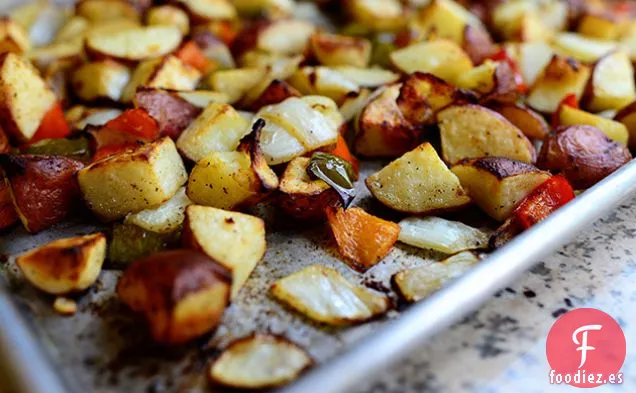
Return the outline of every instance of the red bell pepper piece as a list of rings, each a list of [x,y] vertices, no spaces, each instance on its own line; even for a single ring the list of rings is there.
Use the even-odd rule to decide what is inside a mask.
[[[68,137],[71,133],[71,130],[65,118],[61,105],[58,101],[44,116],[36,132],[29,142],[32,143],[46,139],[56,139]]]
[[[553,212],[574,198],[574,192],[568,181],[562,175],[555,175],[544,182],[532,191],[513,212],[514,219],[524,230],[543,220]]]
[[[196,42],[192,41],[188,41],[177,50],[176,55],[182,62],[195,68],[203,73],[207,73],[210,69],[212,64],[205,56],[201,49]]]
[[[354,157],[350,151],[348,146],[342,134],[339,133],[337,143],[334,149],[330,153],[343,159],[349,162],[352,166],[356,174],[359,174],[359,164],[358,160]]]
[[[146,141],[151,141],[159,137],[159,128],[157,123],[144,109],[139,108],[135,109],[127,110],[117,117],[107,122],[103,127],[110,130],[124,133]]]
[[[114,144],[101,147],[96,151],[93,157],[93,162],[97,161],[109,156],[120,153],[126,150],[135,148],[139,145],[134,142],[127,142],[129,143]]]
[[[528,89],[524,81],[523,77],[518,68],[518,66],[515,60],[511,58],[505,49],[501,49],[488,58],[494,61],[500,61],[505,62],[509,65],[513,72],[514,76],[515,83],[517,87],[517,92],[522,93],[527,93]]]
[[[579,109],[579,103],[574,93],[570,93],[563,98],[560,102],[556,110],[553,114],[551,123],[553,128],[555,128],[560,124],[560,120],[559,122],[561,107],[566,106]]]

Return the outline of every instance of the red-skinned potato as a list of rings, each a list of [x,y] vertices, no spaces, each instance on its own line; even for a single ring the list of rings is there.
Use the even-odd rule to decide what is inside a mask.
[[[470,58],[474,64],[478,65],[498,51],[497,47],[494,43],[489,33],[484,29],[469,25],[464,27],[462,48]]]
[[[515,104],[509,103],[507,104],[496,104],[490,107],[503,116],[511,123],[521,130],[526,137],[533,139],[543,140],[550,133],[550,128],[547,122],[541,115],[522,104]]]
[[[223,313],[229,302],[231,283],[231,273],[210,258],[199,252],[191,250],[175,250],[156,253],[140,260],[133,262],[120,278],[117,287],[117,292],[122,301],[134,311],[144,315],[152,336],[156,342],[167,345],[172,345],[184,343],[213,330],[219,323]]]
[[[9,187],[3,178],[0,182],[0,230],[4,229],[12,225],[19,220],[18,216],[13,203],[10,192]]]
[[[136,92],[133,101],[135,107],[145,109],[157,122],[161,135],[170,137],[176,140],[182,132],[200,114],[202,110],[188,102],[176,94],[165,90],[149,87],[139,87]]]
[[[311,159],[304,157],[297,157],[290,162],[284,172],[281,178],[278,193],[277,202],[280,209],[289,216],[299,220],[306,220],[311,221],[324,219],[326,207],[340,206],[340,199],[336,190],[320,179],[311,179],[307,173],[307,168]]]
[[[557,129],[557,133],[551,136],[544,141],[537,164],[540,168],[560,172],[565,176],[575,189],[584,189],[592,186],[631,160],[632,156],[625,146],[611,140],[600,130],[595,127],[584,125],[577,125]]]
[[[66,157],[58,156],[11,155],[1,155],[0,164],[3,168],[15,208],[24,226],[29,232],[34,233],[50,227],[59,222],[71,212],[77,208],[80,194],[75,175],[84,165],[80,162]]]
[[[293,87],[283,80],[274,79],[257,98],[246,107],[246,109],[253,112],[257,112],[261,108],[265,106],[277,104],[290,97],[301,97],[301,94]]]

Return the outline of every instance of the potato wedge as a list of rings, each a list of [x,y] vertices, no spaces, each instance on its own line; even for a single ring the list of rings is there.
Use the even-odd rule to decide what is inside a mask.
[[[340,252],[348,266],[360,272],[364,272],[378,263],[390,252],[397,240],[400,232],[400,227],[395,223],[378,218],[357,207],[352,207],[347,209],[330,207],[326,211],[328,222]]]
[[[228,70],[221,70],[214,73],[208,78],[208,83],[213,90],[226,94],[229,98],[228,103],[232,104],[240,100],[248,91],[262,80],[266,75],[267,71],[259,68],[239,68]]]
[[[231,106],[224,104],[211,103],[181,134],[177,141],[177,147],[184,156],[192,161],[197,162],[202,159],[210,153],[220,151],[233,151],[237,148],[242,137],[250,132],[249,123],[238,114]]]
[[[586,89],[582,104],[584,107],[593,112],[598,112],[612,109],[617,110],[622,108],[636,99],[636,86],[634,80],[634,69],[630,60],[626,52],[622,51],[618,51],[609,54],[603,57],[596,62],[593,67],[591,76]]]
[[[368,177],[365,182],[368,189],[383,204],[397,211],[419,214],[430,214],[441,211],[456,210],[469,204],[471,200],[460,184],[459,180],[446,166],[429,143],[425,143],[395,160],[378,172]]]
[[[367,68],[359,68],[351,66],[339,66],[332,68],[336,71],[343,75],[347,79],[361,87],[373,88],[397,82],[400,78],[399,74],[380,68],[375,67]]]
[[[117,31],[107,30],[100,30],[94,31],[88,34],[86,39],[85,48],[88,55],[95,60],[101,60],[106,58],[110,58],[123,61],[134,62],[165,55],[174,51],[179,45],[182,39],[182,35],[178,27],[174,26],[148,26],[144,27],[130,28]]]
[[[146,230],[158,233],[169,233],[174,232],[180,229],[184,220],[186,207],[192,203],[185,193],[185,187],[182,187],[172,198],[157,207],[153,209],[148,209],[127,215],[124,223],[138,226]]]
[[[0,165],[4,171],[6,182],[9,187],[15,209],[27,231],[34,233],[44,230],[58,223],[76,209],[80,198],[79,190],[75,177],[77,172],[85,166],[80,162],[63,156],[17,155],[0,155]]]
[[[536,159],[536,152],[532,144],[520,130],[502,116],[492,110],[476,105],[451,106],[439,112],[438,117],[441,138],[442,156],[447,163],[453,164],[463,159],[490,156],[504,157],[529,163],[533,163]]]
[[[611,139],[623,145],[627,145],[629,137],[629,133],[626,127],[622,123],[583,111],[579,109],[564,105],[559,110],[559,124],[564,126],[587,125],[593,126],[599,129],[607,135]]]
[[[371,56],[371,45],[370,41],[364,38],[339,35],[322,32],[317,32],[312,35],[310,41],[310,47],[313,54],[321,64],[328,66],[351,66],[361,68],[367,67]]]
[[[141,19],[141,15],[131,2],[123,0],[80,0],[75,8],[76,14],[86,19],[91,23],[100,23],[115,20],[130,20],[139,23]]]
[[[192,205],[186,208],[184,227],[182,235],[182,243],[184,247],[191,248],[202,252],[232,273],[232,280],[231,299],[235,298],[258,263],[263,257],[266,250],[265,227],[264,221],[258,217],[236,212],[231,212],[211,207]]]
[[[466,72],[457,79],[457,86],[461,88],[473,90],[480,95],[480,101],[485,103],[493,101],[508,103],[514,103],[517,99],[517,85],[515,81],[514,71],[507,62],[494,62],[487,59],[484,63]]]
[[[208,22],[216,20],[230,20],[236,18],[236,9],[230,1],[226,0],[175,0],[176,3],[184,6],[193,22],[194,23],[199,23]]]
[[[574,33],[565,32],[557,34],[553,39],[552,42],[556,52],[563,56],[568,56],[584,63],[592,63],[611,52],[617,48],[617,44],[611,41],[594,39],[590,38]]]
[[[218,325],[229,302],[231,275],[227,270],[203,254],[192,250],[175,250],[156,253],[133,263],[120,278],[117,287],[117,293],[123,302],[136,312],[143,314],[150,329],[150,333],[155,341],[162,344],[171,345],[184,343],[213,330]]]
[[[340,205],[340,200],[338,194],[335,190],[322,180],[318,179],[311,179],[307,173],[307,168],[311,159],[307,157],[297,157],[290,161],[281,178],[276,201],[278,206],[285,214],[298,220],[312,221],[325,219],[325,210],[327,207]]]
[[[122,217],[129,213],[140,211],[158,206],[171,198],[187,180],[187,174],[180,156],[173,141],[167,136],[154,142],[139,147],[133,150],[111,156],[91,164],[78,173],[78,179],[81,191],[88,207],[102,220],[109,221]]]
[[[406,25],[405,11],[401,3],[396,0],[352,0],[347,3],[348,9],[351,14],[354,21],[366,28],[375,31],[394,31]]]
[[[272,295],[278,300],[315,321],[336,326],[349,325],[366,321],[385,313],[391,305],[388,298],[370,291],[364,288],[353,285],[335,270],[330,268],[318,265],[312,265],[276,281],[271,288]]]
[[[294,380],[313,364],[312,359],[302,348],[282,337],[266,334],[256,334],[233,341],[228,345],[210,367],[209,376],[212,383],[236,389],[262,389],[282,386]]]
[[[169,5],[162,5],[150,8],[146,15],[146,21],[148,26],[176,26],[184,36],[188,34],[190,29],[188,14],[180,8]]]
[[[543,72],[546,67],[551,61],[554,55],[554,51],[548,43],[540,41],[535,42],[529,42],[519,43],[518,50],[519,53],[517,61],[520,73],[522,74],[524,82],[528,87],[532,87],[537,79]]]
[[[469,159],[461,161],[452,167],[451,171],[458,177],[461,184],[466,190],[475,203],[485,212],[496,220],[501,221],[505,220],[522,200],[535,188],[550,177],[550,173],[540,170],[534,166],[523,162],[500,157],[484,157],[475,159]]]
[[[392,278],[392,283],[397,292],[403,300],[409,303],[416,302],[422,300],[441,288],[447,283],[463,274],[479,262],[479,258],[470,251],[465,251],[448,258],[441,262],[434,262],[428,265],[402,271],[396,274]]]
[[[19,143],[27,142],[33,137],[46,113],[55,105],[57,99],[54,93],[48,88],[43,80],[28,62],[14,53],[0,54],[0,127]]]
[[[307,66],[301,68],[293,74],[289,81],[291,85],[304,95],[323,95],[332,99],[338,103],[341,102],[346,95],[352,92],[358,92],[359,86],[345,77],[339,72],[331,68],[321,66],[315,67]]]
[[[133,102],[136,108],[141,108],[147,111],[150,116],[157,121],[161,135],[177,139],[181,134],[201,113],[201,109],[182,98],[179,92],[172,92],[155,88],[142,86],[137,89],[133,99]]]
[[[178,58],[174,56],[168,56],[163,58],[148,60],[141,62],[135,69],[129,82],[126,86],[122,94],[121,100],[127,103],[133,99],[138,87],[143,86],[165,89],[182,90],[194,90],[196,87],[201,77],[201,73],[196,69],[184,63]]]
[[[88,235],[61,239],[56,240],[24,253],[16,258],[16,264],[20,269],[28,282],[37,288],[49,294],[59,295],[82,291],[91,286],[97,279],[106,255],[106,237],[102,232]]]
[[[609,14],[603,14],[596,12],[590,12],[582,16],[578,24],[577,31],[580,34],[592,38],[604,40],[616,40],[621,33],[622,25],[616,18],[612,18]]]
[[[22,54],[29,51],[31,47],[28,35],[20,25],[16,23],[8,17],[2,17],[0,20],[0,53],[11,52],[18,54]]]
[[[489,238],[487,234],[480,230],[456,221],[452,221],[437,217],[432,216],[428,217],[414,217],[405,218],[399,223],[400,229],[399,241],[412,246],[425,249],[430,249],[447,254],[455,254],[462,251],[487,248]]]
[[[576,94],[577,100],[581,98],[590,75],[590,68],[570,58],[563,58],[555,54],[536,81],[529,94],[527,100],[527,104],[540,112],[547,113],[552,113],[556,111],[563,98],[570,94]]]
[[[416,27],[424,37],[428,36],[432,33],[439,37],[449,39],[458,44],[462,43],[464,36],[465,29],[470,26],[482,27],[481,21],[475,15],[471,13],[459,4],[452,0],[432,0],[429,4],[420,9],[415,20]]]
[[[472,69],[473,65],[469,57],[458,45],[451,41],[440,39],[434,41],[424,42],[412,45],[405,48],[396,50],[390,54],[390,58],[391,62],[396,68],[405,73],[412,73],[418,71],[432,74],[450,83],[456,83],[460,76],[466,72]]]
[[[628,141],[628,146],[631,150],[636,148],[636,100],[619,111],[618,111],[614,118],[614,120],[621,123],[625,126],[628,131],[629,136]]]
[[[633,157],[624,145],[611,140],[600,129],[586,125],[576,125],[560,129],[544,141],[538,161],[538,166],[544,169],[561,172],[575,189],[585,189],[594,185],[629,161]]]
[[[128,68],[116,62],[109,60],[86,63],[73,72],[71,84],[77,97],[84,101],[93,101],[102,99],[118,101],[130,79],[131,74]]]
[[[519,129],[520,129],[525,136],[531,139],[543,140],[547,137],[550,131],[550,127],[546,121],[541,115],[521,104],[496,104],[490,108],[501,115]]]

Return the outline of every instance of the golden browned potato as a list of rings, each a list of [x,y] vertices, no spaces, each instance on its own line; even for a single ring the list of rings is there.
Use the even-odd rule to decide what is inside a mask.
[[[432,0],[429,4],[419,10],[415,22],[415,28],[425,37],[432,33],[440,37],[449,39],[460,45],[463,41],[466,27],[483,28],[479,18],[457,3],[452,0]]]
[[[122,29],[101,29],[90,32],[87,36],[85,46],[86,51],[89,56],[96,60],[111,58],[124,61],[133,62],[165,55],[176,50],[181,42],[182,35],[178,27],[172,26],[147,26]]]
[[[618,110],[636,99],[636,88],[634,80],[634,69],[630,60],[626,52],[622,51],[618,51],[609,54],[601,58],[594,64],[591,76],[586,89],[582,104],[584,107],[593,112],[598,112],[606,110]]]
[[[53,43],[59,44],[64,43],[70,43],[79,47],[83,46],[83,41],[87,32],[88,32],[90,26],[90,22],[82,16],[74,15],[64,24],[56,34]]]
[[[338,194],[334,189],[322,180],[318,179],[311,179],[306,171],[311,158],[303,157],[298,157],[290,161],[282,176],[280,182],[277,201],[279,206],[284,213],[296,219],[303,220],[315,220],[324,219],[325,215],[325,208],[332,206],[337,206],[341,203]]]
[[[393,51],[390,55],[391,62],[396,68],[405,73],[412,73],[418,71],[432,74],[451,83],[456,83],[460,76],[472,69],[473,65],[467,54],[455,43],[451,41],[442,39],[438,40],[423,42],[408,46],[405,48]]]
[[[85,290],[95,282],[101,270],[106,255],[106,238],[102,232],[88,235],[61,239],[56,240],[24,253],[16,258],[16,263],[29,283],[46,293],[58,295]]]
[[[157,122],[161,136],[169,136],[176,140],[181,134],[201,112],[201,108],[194,105],[182,97],[181,92],[173,92],[144,86],[137,88],[133,101],[135,107],[144,109]]]
[[[579,22],[577,29],[578,33],[588,37],[606,40],[616,40],[621,33],[623,24],[609,13],[589,12],[582,16]]]
[[[614,120],[621,123],[625,126],[628,131],[629,136],[628,141],[628,147],[632,149],[636,148],[636,100],[619,111],[618,111],[614,118]]]
[[[238,114],[230,105],[224,104],[211,103],[181,134],[177,142],[177,147],[184,156],[192,161],[197,162],[213,152],[222,151],[230,152],[236,150],[242,137],[250,132],[249,123]]]
[[[529,42],[519,43],[516,47],[517,55],[514,57],[516,61],[524,82],[527,87],[533,87],[538,77],[542,74],[546,67],[551,61],[554,55],[554,50],[548,43],[540,41],[535,42]]]
[[[628,162],[632,157],[626,147],[610,139],[600,129],[587,125],[576,125],[560,129],[544,141],[538,161],[538,166],[544,169],[562,172],[575,189],[584,189],[592,186]]]
[[[396,102],[400,94],[400,84],[390,86],[385,89],[378,91],[365,107],[360,112],[354,123],[356,130],[354,145],[356,154],[369,157],[396,157],[416,146],[418,141],[418,133],[406,119]]]
[[[429,143],[425,143],[395,160],[378,172],[366,178],[367,189],[383,204],[395,210],[417,214],[429,214],[442,211],[456,210],[469,204],[471,200],[460,184],[459,179],[448,169],[435,150]]]
[[[213,330],[219,323],[229,300],[232,277],[230,272],[203,254],[193,250],[176,250],[156,253],[132,263],[120,278],[117,287],[117,293],[123,302],[136,312],[143,314],[149,327],[152,338],[160,344],[172,345],[184,343]]]
[[[87,19],[90,23],[97,23],[123,19],[127,20],[131,20],[135,22],[139,22],[141,17],[140,13],[135,7],[133,3],[123,0],[80,0],[76,7],[76,14]]]
[[[80,188],[87,206],[102,220],[109,221],[122,217],[127,214],[158,206],[172,197],[187,180],[187,175],[184,165],[173,141],[168,136],[153,142],[139,147],[133,150],[113,155],[93,163],[82,170],[78,174]]]
[[[527,99],[527,104],[540,112],[547,113],[552,113],[556,111],[561,101],[569,94],[575,94],[578,100],[582,95],[590,75],[590,68],[572,59],[554,55],[534,84]]]
[[[512,68],[507,62],[494,62],[487,59],[483,64],[470,70],[459,77],[456,84],[461,88],[469,89],[478,93],[480,97],[480,101],[485,103],[493,101],[508,103],[514,103],[517,98],[517,86]]]
[[[492,26],[497,33],[507,40],[524,41],[534,41],[545,40],[547,34],[549,29],[543,24],[539,16],[539,7],[537,3],[532,1],[513,1],[511,2],[498,2],[492,10],[491,19]]]
[[[310,38],[316,27],[308,21],[297,19],[280,19],[278,20],[259,21],[253,24],[249,24],[243,29],[239,33],[232,45],[232,51],[238,59],[244,54],[251,51],[257,51],[284,56],[303,54],[308,47]]]
[[[86,63],[73,72],[71,83],[74,92],[77,97],[84,101],[93,101],[101,99],[105,99],[115,101],[119,100],[123,91],[130,79],[130,70],[125,66],[110,60]]]
[[[332,68],[347,79],[361,87],[373,88],[378,87],[396,82],[400,79],[400,75],[394,72],[378,67],[362,68],[351,66],[338,66]]]
[[[446,162],[453,164],[463,159],[487,156],[495,156],[513,159],[529,163],[533,163],[536,159],[536,152],[532,144],[520,130],[502,116],[491,110],[481,106],[469,104],[470,105],[452,106],[439,112],[438,117],[441,138],[442,156]]]
[[[397,30],[405,25],[407,20],[406,16],[406,12],[401,3],[397,0],[351,0],[346,3],[354,21],[368,29],[376,31],[393,31]]]
[[[619,122],[586,112],[582,110],[568,106],[562,106],[559,110],[559,124],[564,126],[587,125],[593,126],[601,130],[611,139],[624,145],[626,145],[629,138],[629,134],[626,127]]]
[[[227,94],[229,98],[228,103],[232,104],[240,100],[249,90],[260,82],[266,76],[267,70],[255,67],[253,68],[240,68],[217,71],[210,75],[207,82],[213,90]]]
[[[505,220],[522,200],[535,188],[550,177],[550,173],[540,170],[533,165],[523,162],[500,157],[485,157],[481,158],[462,160],[451,168],[452,172],[458,177],[461,184],[467,191],[470,196],[481,209],[496,220],[501,221]]]
[[[319,66],[315,67],[311,66],[305,66],[296,71],[288,81],[291,85],[304,95],[322,95],[331,98],[337,103],[341,102],[346,95],[359,90],[359,86],[334,69],[329,67]]]
[[[135,69],[129,82],[126,86],[122,94],[121,100],[124,102],[129,102],[133,99],[138,87],[143,86],[165,89],[182,90],[194,90],[198,84],[201,74],[198,70],[183,62],[178,58],[174,56],[167,56],[167,57],[148,60],[141,62]]]
[[[175,0],[176,5],[177,4],[183,5],[193,22],[194,23],[201,23],[216,20],[230,20],[236,18],[236,9],[230,1],[226,0]]]
[[[80,201],[80,195],[76,178],[76,173],[84,166],[81,162],[62,156],[28,155],[0,155],[0,166],[2,167],[15,209],[28,232],[35,233],[48,228],[60,222],[76,209],[77,205]]]
[[[153,7],[146,13],[146,23],[151,26],[157,25],[174,26],[178,27],[183,35],[187,35],[190,28],[188,14],[178,7],[169,5],[163,5],[159,6]]]
[[[354,37],[332,34],[324,32],[317,32],[312,35],[310,41],[310,47],[313,54],[321,64],[328,66],[350,66],[363,68],[368,66],[371,55],[371,44],[369,40],[359,37]]]
[[[232,273],[232,282],[231,299],[235,298],[257,264],[262,259],[266,250],[265,227],[264,221],[257,217],[246,214],[227,211],[211,207],[192,205],[186,208],[186,217],[183,228],[182,241],[184,246],[200,251],[227,269]]]
[[[22,27],[9,18],[7,17],[0,17],[0,53],[8,52],[12,52],[17,54],[21,54],[29,51],[31,46],[29,38],[27,34]]]
[[[543,140],[550,132],[550,128],[544,117],[522,104],[517,104],[509,103],[507,104],[496,104],[490,108],[500,114],[515,126],[521,130],[526,137],[533,139]]]
[[[66,111],[65,118],[72,130],[77,131],[83,130],[88,126],[100,126],[117,117],[123,112],[120,109],[104,107],[90,108],[80,105],[76,105]]]
[[[43,80],[31,64],[19,56],[13,53],[0,54],[0,127],[18,142],[27,142],[33,137],[46,113],[52,108],[56,101],[56,97],[52,90],[48,88]]]
[[[583,63],[593,63],[603,56],[613,51],[617,48],[617,43],[612,41],[593,39],[574,33],[564,32],[558,34],[553,38],[552,43],[556,52],[563,56],[571,57]]]

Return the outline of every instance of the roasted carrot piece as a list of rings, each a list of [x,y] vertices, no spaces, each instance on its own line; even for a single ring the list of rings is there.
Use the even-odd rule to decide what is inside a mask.
[[[117,154],[129,149],[132,149],[138,146],[138,144],[134,142],[128,142],[130,143],[125,143],[109,145],[102,147],[98,148],[93,157],[93,162],[97,161],[104,158],[112,155]]]
[[[553,212],[574,198],[574,193],[571,185],[562,175],[555,175],[544,182],[532,191],[513,212],[515,219],[522,228],[526,229],[543,220]]]
[[[342,134],[339,133],[337,143],[334,149],[330,153],[339,157],[349,162],[352,166],[356,174],[359,174],[359,163],[357,159],[352,154]]]
[[[560,113],[562,106],[567,106],[578,109],[579,107],[579,103],[575,94],[572,93],[565,96],[560,102],[558,106],[556,111],[552,115],[551,123],[552,127],[556,128],[559,124]]]
[[[330,207],[326,211],[328,222],[334,236],[340,252],[349,266],[356,270],[363,272],[381,261],[389,252],[398,239],[400,228],[398,224],[378,218],[357,207],[347,209]]]
[[[176,55],[180,60],[186,64],[191,66],[197,69],[203,73],[207,73],[210,69],[212,64],[206,57],[196,42],[190,40],[183,45],[177,50]]]
[[[70,135],[71,131],[63,112],[61,104],[58,102],[46,113],[42,120],[38,129],[29,142],[32,143],[45,139],[51,139],[64,138]]]
[[[157,122],[143,109],[138,108],[127,110],[117,117],[107,122],[103,127],[107,129],[124,133],[137,137],[146,141],[151,141],[159,137],[159,128]]]

